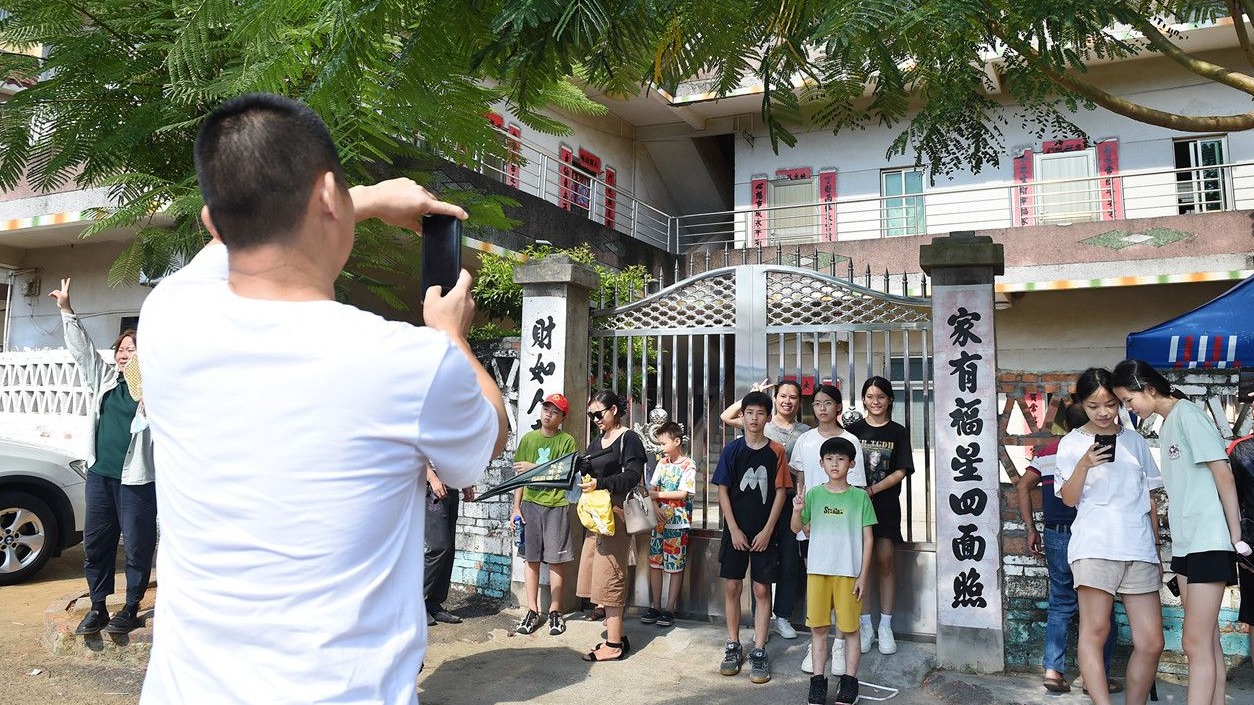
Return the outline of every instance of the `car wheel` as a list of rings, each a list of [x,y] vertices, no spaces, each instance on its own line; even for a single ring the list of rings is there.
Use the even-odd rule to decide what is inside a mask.
[[[16,491],[0,492],[0,585],[16,584],[29,578],[39,571],[55,551],[58,538],[58,528],[54,514],[45,502],[30,493]]]

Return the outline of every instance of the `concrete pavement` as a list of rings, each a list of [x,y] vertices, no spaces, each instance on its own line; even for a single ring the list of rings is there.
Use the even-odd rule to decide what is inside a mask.
[[[472,600],[453,607],[465,620],[463,624],[431,626],[426,667],[419,679],[420,701],[426,705],[499,704],[534,702],[558,705],[670,705],[677,704],[806,703],[809,676],[799,669],[810,636],[803,631],[796,640],[785,640],[774,633],[767,647],[772,667],[772,682],[758,686],[749,682],[747,664],[738,676],[725,677],[717,673],[725,636],[724,625],[680,620],[669,630],[641,624],[630,610],[626,629],[633,651],[622,662],[586,663],[579,657],[601,640],[602,625],[571,617],[566,634],[554,638],[544,629],[530,636],[512,633],[521,610],[497,611],[492,605]],[[1040,673],[980,675],[935,671],[934,645],[898,640],[899,652],[887,657],[874,650],[864,656],[858,676],[862,683],[860,703],[866,705],[882,698],[891,705],[1062,705],[1090,703],[1077,682],[1069,694],[1051,695],[1040,686]],[[1227,703],[1234,705],[1254,705],[1254,673],[1247,662],[1229,676]],[[1184,704],[1185,688],[1162,680],[1158,681],[1159,703]],[[747,627],[740,632],[746,644],[752,637]],[[1123,694],[1114,695],[1114,704],[1125,705]],[[829,704],[835,696],[835,685],[830,686]]]

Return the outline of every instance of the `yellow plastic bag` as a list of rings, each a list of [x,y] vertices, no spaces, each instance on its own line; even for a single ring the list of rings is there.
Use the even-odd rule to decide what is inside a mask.
[[[601,489],[582,493],[577,505],[577,512],[582,524],[589,530],[598,534],[609,536],[613,536],[615,532],[615,525],[611,502],[611,496],[608,490]]]

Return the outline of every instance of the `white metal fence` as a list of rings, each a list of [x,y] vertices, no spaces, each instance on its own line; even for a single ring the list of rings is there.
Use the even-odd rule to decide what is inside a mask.
[[[699,245],[793,245],[827,240],[840,241],[874,239],[902,235],[942,234],[959,230],[986,230],[1038,225],[1123,220],[1254,208],[1254,161],[1197,168],[1135,171],[1106,176],[927,189],[918,194],[838,198],[834,201],[688,215],[675,218],[676,242],[680,253]]]
[[[512,156],[504,161],[479,155],[468,166],[489,177],[671,253],[681,254],[703,244],[735,247],[788,245],[945,233],[958,230],[986,230],[1038,225],[1122,220],[1254,208],[1254,161],[1191,168],[1129,171],[1111,175],[946,188],[926,188],[920,193],[843,197],[835,200],[674,216],[640,200],[632,192],[588,173],[521,137],[501,131]]]

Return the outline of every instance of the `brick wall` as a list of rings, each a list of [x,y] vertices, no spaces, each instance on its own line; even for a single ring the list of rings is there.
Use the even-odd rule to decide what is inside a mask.
[[[1004,480],[1016,481],[1020,473],[1011,457],[1010,448],[1045,444],[1052,438],[1049,429],[1061,399],[1069,394],[1077,373],[1036,373],[1003,371],[997,376],[1002,405],[999,417],[1002,445],[999,455],[1003,466],[1002,503],[1002,555],[1007,667],[1032,670],[1041,668],[1047,608],[1048,578],[1044,559],[1029,555],[1026,546],[1026,528],[1020,517],[1014,486]],[[1214,399],[1227,410],[1235,404],[1236,376],[1233,372],[1174,371],[1167,374],[1172,383],[1195,400]],[[1182,613],[1178,599],[1162,589],[1165,648],[1159,667],[1160,673],[1184,676],[1188,669],[1181,648]],[[1231,667],[1248,652],[1248,626],[1235,622],[1239,603],[1236,587],[1227,590],[1220,616],[1221,645]],[[1131,645],[1131,632],[1121,603],[1116,603],[1116,621],[1119,632],[1115,672],[1120,675]],[[1067,673],[1073,676],[1079,673],[1075,663],[1075,638],[1074,627],[1069,640]],[[1160,523],[1165,539],[1169,539],[1165,499],[1160,495]],[[1034,518],[1040,530],[1040,489],[1033,491]],[[1018,424],[1021,413],[1027,432],[1010,433],[1007,428]],[[1150,438],[1150,447],[1157,447],[1157,438]],[[1169,561],[1169,547],[1165,546],[1163,556]],[[1042,414],[1034,405],[1043,405]],[[1045,418],[1038,424],[1038,414]]]
[[[510,595],[511,557],[514,549],[512,528],[509,524],[512,494],[507,494],[481,502],[462,503],[457,528],[457,543],[452,582],[465,590],[497,598],[506,598]],[[518,388],[518,373],[520,338],[510,338],[499,341],[475,345],[475,353],[488,371],[496,378],[504,396],[511,427],[505,450],[489,464],[476,487],[481,492],[513,476],[512,461],[517,439],[515,429]]]

